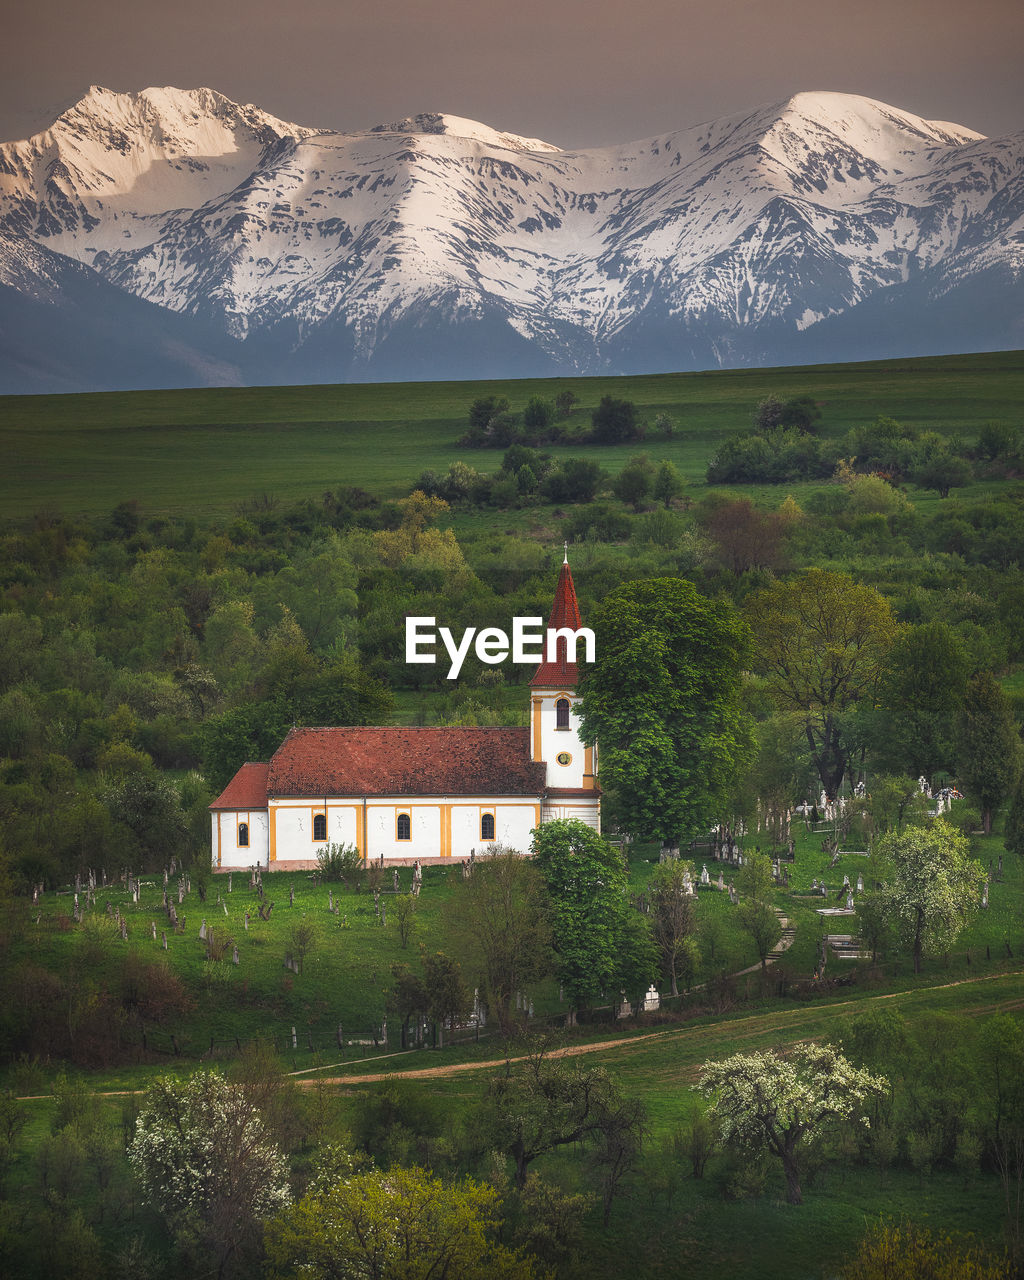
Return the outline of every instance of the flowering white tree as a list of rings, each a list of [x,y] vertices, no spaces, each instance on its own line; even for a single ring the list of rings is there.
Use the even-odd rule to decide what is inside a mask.
[[[970,857],[969,840],[940,818],[926,827],[911,827],[883,838],[877,846],[877,855],[883,867],[883,887],[873,898],[886,921],[912,950],[915,972],[920,972],[922,956],[926,951],[939,947],[948,948],[959,934],[978,905],[986,874],[979,861]]]
[[[240,1254],[259,1237],[259,1224],[290,1201],[287,1159],[268,1135],[261,1115],[246,1094],[214,1071],[197,1073],[184,1081],[164,1076],[149,1088],[127,1155],[147,1201],[163,1215],[181,1247],[196,1256],[201,1252],[206,1263],[202,1270],[223,1277]]]
[[[786,1180],[788,1203],[802,1204],[799,1160],[800,1148],[822,1137],[831,1125],[848,1120],[869,1124],[864,1104],[867,1098],[888,1088],[886,1080],[855,1067],[831,1046],[811,1044],[796,1046],[785,1056],[776,1051],[735,1055],[719,1063],[705,1063],[696,1089],[713,1099],[710,1112],[720,1125],[723,1140],[752,1150],[767,1150],[781,1160]]]

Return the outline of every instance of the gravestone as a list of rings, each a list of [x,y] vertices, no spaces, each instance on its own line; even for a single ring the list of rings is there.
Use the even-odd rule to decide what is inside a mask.
[[[233,963],[237,966],[239,963],[239,953],[238,948],[236,943],[233,948]]]
[[[660,1008],[660,996],[652,982],[644,998],[643,1005],[643,1011],[646,1013],[658,1011]]]
[[[166,952],[168,949],[167,936],[165,931],[161,931],[162,949]]]

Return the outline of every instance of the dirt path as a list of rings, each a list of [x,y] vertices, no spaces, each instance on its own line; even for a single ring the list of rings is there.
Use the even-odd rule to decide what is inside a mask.
[[[693,1040],[710,1039],[727,1027],[731,1039],[750,1039],[766,1033],[777,1023],[797,1032],[803,1024],[852,1006],[862,1008],[874,1003],[1024,975],[1024,969],[930,986],[811,1007],[750,1016],[725,1023],[717,1022],[697,1027],[688,1024],[630,1037],[569,1046],[551,1051],[550,1057],[568,1057],[614,1050],[629,1050],[649,1042],[687,1035]],[[525,1054],[507,1059],[503,1057],[479,1062],[459,1063],[400,1072],[403,1079],[449,1078],[468,1072],[498,1069],[508,1062],[525,1061]],[[295,1079],[300,1086],[310,1087],[318,1083],[341,1087],[380,1082],[396,1073],[386,1072],[321,1077],[317,1080]],[[1024,1007],[1024,996],[1009,996],[1006,1000],[991,1002],[969,1011],[968,1016],[983,1016],[994,1012]],[[381,1056],[381,1060],[406,1057],[409,1051]],[[292,1073],[292,1078],[309,1073]]]

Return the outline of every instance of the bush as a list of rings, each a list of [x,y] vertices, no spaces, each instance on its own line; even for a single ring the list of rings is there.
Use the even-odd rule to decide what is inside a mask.
[[[536,434],[546,432],[554,420],[555,410],[551,403],[539,397],[534,397],[529,400],[523,413],[523,425],[528,433]]]
[[[660,510],[641,517],[634,524],[631,541],[637,546],[652,545],[664,548],[672,548],[679,545],[689,526],[686,520],[670,511]]]
[[[640,438],[640,432],[635,404],[630,401],[616,399],[610,396],[604,396],[597,407],[591,412],[593,442],[614,444],[626,442]]]
[[[563,460],[558,468],[547,476],[542,490],[551,502],[576,502],[587,503],[592,502],[604,477],[603,471],[598,463],[576,458],[568,458]]]
[[[721,446],[709,465],[706,475],[708,483],[779,483],[802,479],[825,478],[832,470],[831,461],[822,455],[822,447],[818,439],[791,428],[781,428],[769,436],[758,434],[735,436]]]
[[[655,481],[656,471],[647,453],[631,457],[612,484],[613,494],[623,502],[631,505],[638,511],[652,490]]]
[[[364,871],[364,863],[361,853],[355,845],[340,843],[330,843],[317,854],[318,869],[324,881],[333,881],[342,883],[349,887],[353,887],[361,881]]]
[[[563,536],[570,541],[593,540],[591,541],[614,542],[625,541],[630,535],[633,522],[629,514],[607,504],[586,504],[568,518],[562,526]]]

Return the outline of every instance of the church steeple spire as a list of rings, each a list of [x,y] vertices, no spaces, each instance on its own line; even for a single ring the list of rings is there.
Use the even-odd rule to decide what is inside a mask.
[[[565,544],[563,562],[556,587],[554,600],[548,623],[548,630],[565,628],[576,632],[582,625],[577,598],[567,556],[567,544]],[[550,662],[542,661],[530,683],[532,687],[573,687],[577,684],[579,676],[577,663],[568,661],[568,642],[564,637],[557,640],[557,660]]]

